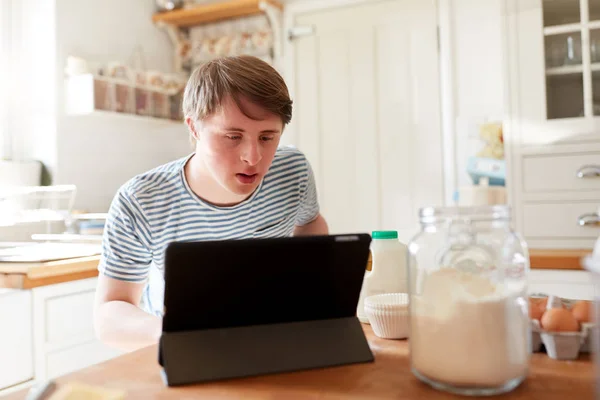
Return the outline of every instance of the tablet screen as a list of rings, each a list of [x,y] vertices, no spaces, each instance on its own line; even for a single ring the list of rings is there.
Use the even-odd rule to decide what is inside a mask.
[[[174,242],[168,246],[165,257],[165,312],[163,320],[163,331],[168,332],[219,328],[349,317],[355,316],[358,301],[369,253],[370,238],[368,234],[339,235],[220,241]]]

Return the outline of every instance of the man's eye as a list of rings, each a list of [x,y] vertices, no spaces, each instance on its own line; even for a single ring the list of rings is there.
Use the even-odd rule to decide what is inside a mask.
[[[237,135],[227,135],[226,137],[231,140],[237,140],[241,139],[241,136]]]
[[[265,141],[269,141],[273,140],[273,137],[267,136],[263,137],[261,137],[261,140],[267,142]]]

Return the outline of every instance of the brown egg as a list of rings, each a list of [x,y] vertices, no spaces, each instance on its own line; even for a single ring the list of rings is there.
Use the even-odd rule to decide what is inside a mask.
[[[543,299],[530,298],[529,301],[529,315],[530,319],[536,320],[540,320],[545,310],[540,305],[540,301],[538,301]]]
[[[571,312],[575,318],[579,323],[586,323],[591,322],[592,318],[592,309],[593,311],[592,305],[590,301],[577,301],[571,309]]]
[[[540,298],[538,297],[529,297],[530,305],[530,319],[541,319],[541,317],[546,310],[548,299],[547,297]]]
[[[544,313],[540,321],[543,329],[550,332],[574,332],[579,331],[579,324],[578,322],[570,311],[564,308],[551,308]]]

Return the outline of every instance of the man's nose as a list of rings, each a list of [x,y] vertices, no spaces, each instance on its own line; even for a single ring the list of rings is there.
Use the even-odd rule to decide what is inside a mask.
[[[258,164],[262,158],[261,150],[259,144],[253,141],[248,141],[244,146],[241,157],[243,161],[249,165],[253,166]]]

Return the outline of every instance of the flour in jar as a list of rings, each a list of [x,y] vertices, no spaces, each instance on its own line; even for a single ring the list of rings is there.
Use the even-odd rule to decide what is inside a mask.
[[[456,386],[501,386],[513,379],[524,377],[527,373],[529,359],[528,318],[522,304],[526,296],[526,289],[522,286],[495,285],[485,277],[449,268],[439,270],[428,275],[424,281],[421,293],[412,296],[410,341],[412,366],[422,375],[436,381]]]

